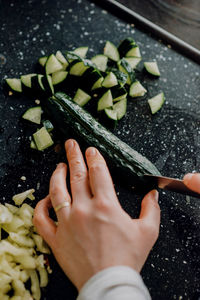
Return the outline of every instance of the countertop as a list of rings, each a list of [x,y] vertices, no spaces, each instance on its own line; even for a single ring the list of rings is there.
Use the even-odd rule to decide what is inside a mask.
[[[5,77],[18,77],[22,74],[32,73],[35,69],[35,65],[39,57],[53,53],[57,50],[73,49],[79,46],[89,45],[89,57],[102,51],[105,41],[109,40],[117,44],[124,38],[128,36],[134,37],[141,49],[142,56],[144,60],[156,59],[161,71],[161,79],[152,79],[144,74],[143,83],[148,90],[147,98],[129,101],[127,115],[123,118],[114,131],[116,135],[154,163],[163,175],[181,178],[185,173],[193,171],[200,171],[200,70],[199,65],[163,44],[158,39],[152,38],[150,33],[128,23],[102,8],[87,0],[64,0],[52,1],[48,0],[10,1],[2,0],[0,4],[1,35],[0,46],[1,63],[0,68],[2,81]],[[162,214],[160,236],[143,269],[142,274],[144,281],[149,289],[153,299],[200,299],[200,263],[199,259],[200,247],[200,203],[198,199],[168,192],[160,192],[160,203]],[[64,149],[57,153],[51,148],[43,153],[31,150],[29,146],[29,137],[37,128],[23,122],[21,116],[29,107],[35,105],[34,101],[26,97],[15,96],[11,97],[6,96],[1,85],[0,96],[0,182],[1,186],[0,195],[2,202],[11,202],[11,197],[15,194],[23,191],[28,188],[36,188],[36,202],[48,193],[48,185],[51,174],[57,162],[65,160]],[[53,270],[48,287],[43,290],[43,299],[52,300],[76,299],[76,290],[60,269],[52,257],[51,264]],[[132,217],[138,217],[142,195],[134,195],[134,191],[119,183],[115,186],[122,206]],[[162,90],[165,94],[166,101],[161,111],[153,117],[146,102],[148,98],[153,96]],[[138,68],[142,73],[143,66],[141,62]],[[20,180],[21,176],[26,176],[26,181]]]

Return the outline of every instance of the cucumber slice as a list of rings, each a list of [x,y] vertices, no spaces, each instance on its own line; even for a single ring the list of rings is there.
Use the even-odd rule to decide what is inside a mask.
[[[54,93],[54,88],[52,82],[52,77],[49,75],[45,76],[44,75],[41,79],[42,84],[43,84],[45,92],[50,95],[53,95]]]
[[[79,87],[83,87],[83,88],[86,92],[90,92],[94,85],[95,89],[97,84],[97,88],[99,87],[101,87],[101,83],[103,79],[103,78],[101,74],[97,69],[93,67],[89,67],[84,73],[81,79],[81,86]],[[97,82],[100,78],[101,80],[98,82]],[[100,82],[100,86],[99,84]]]
[[[22,91],[22,87],[21,80],[16,78],[8,78],[7,77],[6,82],[10,89],[11,88],[13,91],[21,93]]]
[[[49,75],[47,74],[51,74],[55,72],[63,69],[63,67],[61,63],[59,61],[54,54],[51,54],[48,58],[45,65],[46,74]]]
[[[84,106],[91,98],[92,97],[79,88],[76,93],[73,99],[74,101],[75,102],[81,106]]]
[[[33,123],[40,124],[41,122],[41,118],[42,110],[40,106],[36,106],[38,107],[33,107],[29,109],[23,114],[22,118],[27,120]]]
[[[122,58],[117,64],[118,64],[118,67],[121,72],[123,72],[128,75],[127,81],[126,83],[130,85],[133,81],[134,83],[135,78],[135,74],[130,65],[125,59],[126,58]]]
[[[74,51],[73,49],[73,53],[77,54],[78,55],[82,58],[85,58],[88,51],[88,48],[90,47],[80,47],[76,48]]]
[[[108,117],[113,120],[120,120],[125,114],[127,110],[127,99],[125,98],[120,101],[116,103],[111,107],[113,108],[109,108],[105,109],[105,112]]]
[[[135,81],[135,82],[131,84],[129,92],[129,95],[134,98],[135,97],[139,97],[144,96],[144,95],[147,91],[141,84],[139,81]]]
[[[144,66],[148,73],[150,73],[152,75],[156,76],[160,76],[160,72],[158,68],[157,62],[144,62]]]
[[[63,68],[62,67],[63,71],[65,71],[69,64],[68,62],[60,50],[59,49],[56,53],[55,57],[56,57],[58,61],[62,64]]]
[[[137,46],[135,47],[134,47],[131,49],[126,53],[126,57],[130,57],[131,56],[141,58],[141,55],[140,50],[138,46]]]
[[[131,37],[124,39],[120,44],[118,47],[118,50],[121,58],[125,57],[129,51],[133,50],[132,49],[137,47],[137,45],[133,38],[129,38]],[[134,55],[127,55],[130,56],[136,56]]]
[[[84,63],[84,61],[75,60],[74,62],[73,60],[70,70],[69,74],[70,73],[72,75],[78,76],[82,76],[85,71],[90,67]]]
[[[102,54],[100,54],[95,56],[91,59],[91,60],[96,66],[100,71],[105,72],[107,68],[108,57]]]
[[[28,74],[26,75],[22,75],[21,77],[21,81],[23,85],[29,88],[33,87],[31,85],[31,78],[37,74]]]
[[[39,58],[39,60],[38,61],[41,66],[44,67],[48,58],[48,56],[46,56]]]
[[[148,101],[152,114],[154,114],[158,111],[160,110],[163,105],[165,101],[165,97],[163,92],[150,99]]]
[[[128,62],[132,69],[135,69],[137,65],[138,65],[141,60],[141,58],[139,57],[125,57],[124,59]]]
[[[108,91],[104,93],[102,97],[99,99],[98,104],[97,110],[100,111],[105,109],[106,108],[112,107],[113,103],[113,100],[111,90],[108,90]]]
[[[128,76],[128,75],[123,72],[122,73],[119,69],[113,68],[109,68],[109,71],[113,72],[115,75],[119,84],[122,86],[124,86],[126,83]]]
[[[91,89],[92,90],[94,90],[100,88],[102,85],[102,83],[104,79],[103,77],[102,77],[98,79],[93,85]]]
[[[119,85],[117,86],[115,86],[111,88],[112,98],[113,96],[113,102],[115,102],[120,100],[126,98],[127,94],[127,92],[125,88]]]
[[[32,139],[30,143],[30,148],[33,149],[37,149],[37,147],[34,141]]]
[[[53,145],[54,142],[53,141],[50,135],[46,129],[47,128],[43,127],[42,128],[33,134],[34,141],[38,150],[41,151],[42,151],[47,148]]]
[[[102,83],[102,86],[108,88],[112,87],[117,85],[118,83],[117,79],[114,73],[110,72],[108,74],[104,79]]]
[[[66,71],[58,71],[52,74],[52,84],[55,85],[56,85],[62,82],[66,79],[68,72]]]
[[[114,44],[109,41],[107,41],[104,48],[104,55],[111,59],[112,60],[117,62],[120,58],[120,56],[117,48]]]
[[[44,127],[46,128],[48,132],[51,132],[54,128],[53,124],[48,120],[45,120],[42,122]]]

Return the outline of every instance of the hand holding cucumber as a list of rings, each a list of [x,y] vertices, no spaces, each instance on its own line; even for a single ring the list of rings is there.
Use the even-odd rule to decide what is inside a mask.
[[[123,265],[128,266],[139,272],[158,236],[160,220],[160,211],[158,203],[158,194],[156,190],[150,192],[143,198],[139,219],[132,219],[121,207],[116,194],[110,174],[104,159],[96,148],[88,148],[86,152],[86,164],[78,144],[73,140],[68,140],[65,145],[69,166],[71,190],[71,196],[66,188],[67,165],[63,163],[58,165],[51,178],[49,196],[39,202],[35,210],[34,223],[38,231],[50,246],[58,262],[66,274],[78,289],[79,291],[86,281],[98,272],[109,267]],[[58,226],[49,218],[48,210],[52,205],[56,212],[58,220]]]

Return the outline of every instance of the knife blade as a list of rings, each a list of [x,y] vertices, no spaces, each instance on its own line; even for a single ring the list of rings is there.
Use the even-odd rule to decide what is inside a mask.
[[[187,195],[194,197],[196,197],[200,199],[200,194],[196,192],[192,191],[185,185],[184,186],[183,180],[167,177],[154,175],[146,174],[145,173],[144,178],[145,180],[153,186],[157,187],[161,189],[170,191]]]

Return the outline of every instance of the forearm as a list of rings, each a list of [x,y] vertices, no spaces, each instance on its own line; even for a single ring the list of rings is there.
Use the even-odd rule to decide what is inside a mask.
[[[135,300],[133,299],[140,300],[150,300],[151,298],[147,289],[144,284],[142,279],[140,275],[130,267],[120,266],[115,267],[108,268],[98,273],[91,278],[83,287],[80,291],[79,295],[77,299],[78,300]]]

